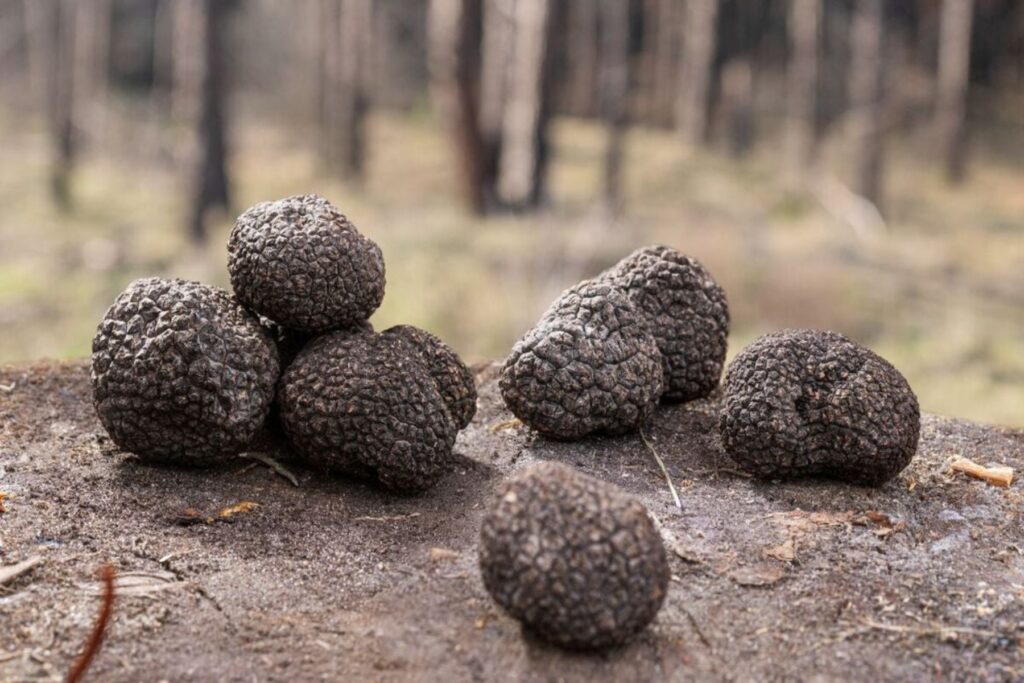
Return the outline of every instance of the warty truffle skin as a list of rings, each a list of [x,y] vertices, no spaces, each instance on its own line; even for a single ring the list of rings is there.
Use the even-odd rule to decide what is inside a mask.
[[[273,341],[258,321],[225,291],[199,283],[175,279],[148,278],[137,280],[118,296],[99,325],[92,347],[92,382],[95,406],[100,419],[115,444],[148,460],[187,465],[203,465],[240,452],[248,445],[268,415],[279,371],[278,355]]]
[[[569,649],[594,649],[618,646],[635,636],[654,619],[666,596],[670,574],[664,546],[657,528],[640,502],[617,487],[557,463],[540,463],[502,483],[495,505],[484,515],[478,556],[484,585],[495,600],[514,618],[542,639]]]
[[[920,413],[917,398],[901,373],[883,358],[837,333],[812,330],[788,330],[763,336],[742,351],[731,364],[726,375],[720,430],[725,451],[740,467],[761,478],[829,477],[863,485],[879,485],[894,477],[908,465],[916,451],[920,428]]]
[[[406,347],[388,335],[352,334],[346,331],[325,335],[309,342],[285,371],[280,383],[278,401],[283,428],[297,455],[311,465],[343,474],[376,479],[388,489],[417,492],[433,485],[448,468],[457,428],[439,389],[419,357],[409,355]]]
[[[662,355],[665,386],[663,400],[687,401],[707,396],[719,386],[726,354],[730,321],[728,305],[724,291],[698,261],[666,246],[649,246],[637,250],[600,275],[597,279],[613,283],[623,288],[640,314],[645,317]]]
[[[476,385],[473,375],[453,349],[436,336],[422,329],[409,325],[397,325],[386,330],[381,334],[393,338],[396,343],[408,349],[408,353],[418,355],[430,373],[447,405],[458,430],[465,428],[470,422],[476,411],[477,395]]]
[[[499,384],[506,405],[522,421],[548,437],[567,440],[579,438],[591,433],[622,434],[641,426],[654,410],[663,390],[662,360],[653,336],[627,296],[616,286],[604,282],[584,281],[563,293],[551,306],[538,323],[514,346],[503,367]]]
[[[328,201],[316,195],[301,195],[255,205],[239,216],[229,238],[228,267],[235,294],[244,305],[284,327],[303,333],[317,333],[352,326],[368,319],[382,302],[385,286],[385,268],[381,251],[377,244],[360,234],[353,224]]]

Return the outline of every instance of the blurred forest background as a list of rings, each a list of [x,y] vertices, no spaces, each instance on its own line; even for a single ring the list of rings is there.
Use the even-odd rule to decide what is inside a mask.
[[[328,197],[384,249],[388,273],[387,298],[373,320],[380,327],[403,321],[433,330],[471,360],[501,357],[562,289],[646,243],[668,243],[700,259],[726,288],[733,314],[732,355],[759,333],[788,325],[839,329],[889,358],[909,377],[925,409],[1024,427],[1024,2],[1013,0],[197,0],[0,0],[0,362],[86,355],[102,312],[132,278],[154,273],[227,284],[225,242],[235,215],[256,201],[315,191]]]

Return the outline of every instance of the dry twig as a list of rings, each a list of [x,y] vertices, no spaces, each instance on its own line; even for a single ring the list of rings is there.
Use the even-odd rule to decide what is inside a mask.
[[[639,432],[644,444],[651,453],[656,461],[666,481],[671,493],[676,506],[681,510],[683,509],[680,498],[668,472],[662,460],[642,429]]]
[[[966,458],[960,457],[951,463],[949,468],[950,472],[960,472],[974,478],[982,480],[991,485],[1003,488],[1008,488],[1012,482],[1014,473],[1013,468],[1006,466],[982,466]]]
[[[10,566],[0,567],[0,587],[30,571],[37,566],[45,562],[45,558],[41,556],[33,556],[23,561]]]
[[[81,680],[101,646],[112,613],[115,594],[114,586],[115,574],[114,568],[108,564],[102,568],[100,574],[105,588],[101,601],[101,607],[92,631],[81,654],[72,667],[68,674],[67,683],[76,683]]]

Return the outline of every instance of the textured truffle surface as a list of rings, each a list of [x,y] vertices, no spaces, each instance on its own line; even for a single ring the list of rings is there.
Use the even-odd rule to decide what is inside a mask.
[[[453,349],[436,336],[424,330],[408,325],[398,325],[385,330],[382,334],[390,337],[397,343],[408,349],[408,353],[419,357],[428,369],[448,407],[457,428],[461,430],[469,424],[476,410],[477,394],[475,382],[472,374]]]
[[[482,522],[479,560],[484,584],[495,600],[511,615],[543,639],[567,648],[588,649],[616,646],[630,639],[654,619],[666,596],[670,573],[661,536],[641,503],[615,486],[556,463],[540,463],[506,481],[499,489],[498,500]]]
[[[363,335],[344,331],[318,337],[306,345],[282,376],[278,396],[281,420],[288,437],[300,457],[312,465],[349,475],[375,478],[388,488],[413,491],[425,489],[436,482],[448,467],[457,428],[436,383],[418,357],[410,356],[404,343],[398,343],[392,335]]]
[[[286,328],[305,333],[316,333],[351,326],[366,320],[381,303],[385,286],[385,267],[380,249],[373,241],[365,237],[328,201],[316,195],[303,195],[255,205],[239,216],[231,233],[228,247],[231,282],[237,297],[243,304]]]
[[[878,485],[894,477],[909,463],[916,451],[920,428],[920,413],[916,396],[901,373],[881,357],[837,333],[809,330],[789,330],[760,337],[736,357],[727,371],[720,429],[725,451],[744,469],[763,478],[787,478],[805,476],[829,477],[867,485]]]
[[[653,336],[626,294],[617,286],[603,282],[586,281],[566,291],[555,301],[542,318],[513,348],[503,367],[500,382],[501,393],[509,409],[525,423],[551,438],[574,439],[592,433],[620,434],[630,431],[641,425],[653,411],[662,393],[662,360]]]
[[[645,317],[662,355],[665,387],[663,398],[686,401],[707,396],[719,385],[726,353],[730,318],[725,292],[699,262],[669,247],[651,246],[637,250],[597,278],[616,284],[625,290],[639,313]]]
[[[198,465],[241,451],[250,441],[267,417],[279,372],[278,354],[271,337],[256,319],[223,290],[189,281],[151,278],[134,281],[106,312],[93,341],[92,378],[95,406],[101,421],[116,445],[149,460]]]

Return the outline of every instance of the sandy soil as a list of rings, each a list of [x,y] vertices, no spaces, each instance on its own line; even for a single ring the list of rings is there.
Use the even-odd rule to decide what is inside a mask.
[[[477,371],[482,393],[477,418],[458,440],[459,463],[437,488],[421,496],[399,497],[362,482],[322,479],[290,462],[298,488],[261,463],[244,460],[213,472],[150,467],[112,447],[91,411],[87,364],[15,366],[0,371],[0,492],[7,494],[0,518],[0,568],[39,555],[45,562],[0,587],[0,681],[61,679],[85,639],[98,610],[97,568],[111,561],[121,574],[109,638],[94,664],[92,679],[108,681],[469,680],[1024,680],[1024,539],[1020,483],[1004,490],[945,472],[955,454],[1024,469],[1024,433],[926,416],[920,451],[910,469],[880,490],[827,482],[763,483],[738,475],[721,452],[714,424],[714,402],[662,408],[647,432],[680,490],[684,509],[676,509],[653,458],[636,435],[566,444],[543,441],[514,423],[497,396],[493,366]],[[642,498],[663,527],[674,575],[667,602],[651,629],[625,648],[601,654],[565,654],[536,641],[495,608],[482,587],[476,564],[477,525],[494,487],[506,474],[542,459],[560,460],[616,483]],[[223,522],[202,520],[243,500],[258,505]]]

